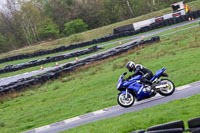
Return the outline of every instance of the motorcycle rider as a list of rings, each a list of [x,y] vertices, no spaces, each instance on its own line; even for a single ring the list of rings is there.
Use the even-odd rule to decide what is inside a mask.
[[[150,80],[153,76],[153,75],[152,71],[139,64],[135,64],[133,61],[129,61],[126,65],[126,68],[130,71],[128,72],[133,72],[134,70],[134,74],[130,76],[129,77],[128,79],[137,75],[142,75],[142,76],[141,80],[140,80],[142,84],[143,84],[147,91],[151,91],[151,88],[153,88],[152,86],[152,82]],[[146,86],[147,85],[149,86]]]

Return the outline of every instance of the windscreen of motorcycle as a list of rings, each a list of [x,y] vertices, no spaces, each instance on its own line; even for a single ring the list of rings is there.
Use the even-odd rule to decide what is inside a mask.
[[[121,85],[123,77],[121,75],[118,80],[117,87],[118,90]]]

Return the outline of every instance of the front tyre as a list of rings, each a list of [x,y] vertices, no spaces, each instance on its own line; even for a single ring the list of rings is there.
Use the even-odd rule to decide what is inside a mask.
[[[163,96],[168,96],[173,94],[175,90],[175,86],[173,82],[171,80],[167,79],[161,79],[161,82],[159,83],[163,84],[167,84],[167,86],[162,88],[159,88],[159,92],[157,92]]]
[[[127,95],[127,99],[126,96],[126,94],[124,93],[122,93],[118,94],[117,101],[119,105],[126,108],[132,106],[134,104],[135,100],[135,96],[128,92]]]

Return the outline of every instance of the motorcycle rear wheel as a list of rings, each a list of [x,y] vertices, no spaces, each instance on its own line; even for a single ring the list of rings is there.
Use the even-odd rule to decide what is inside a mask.
[[[126,108],[132,106],[134,103],[136,98],[135,97],[135,96],[128,92],[127,94],[127,98],[126,99],[126,94],[122,93],[118,94],[117,101],[119,105]]]
[[[162,88],[160,88],[158,92],[160,95],[164,96],[168,96],[173,94],[175,90],[175,86],[173,82],[171,80],[167,79],[161,79],[161,84],[166,84],[169,86]]]

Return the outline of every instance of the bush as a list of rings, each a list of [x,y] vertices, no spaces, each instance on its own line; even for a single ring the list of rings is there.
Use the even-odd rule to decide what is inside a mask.
[[[59,30],[58,25],[53,22],[50,18],[46,18],[48,19],[44,20],[44,22],[40,24],[39,32],[40,38],[45,39],[53,38],[57,38],[59,35]]]
[[[71,21],[67,23],[65,23],[64,27],[65,27],[63,31],[65,35],[69,36],[70,35],[77,33],[83,32],[87,30],[88,30],[88,25],[81,19],[78,19]]]

